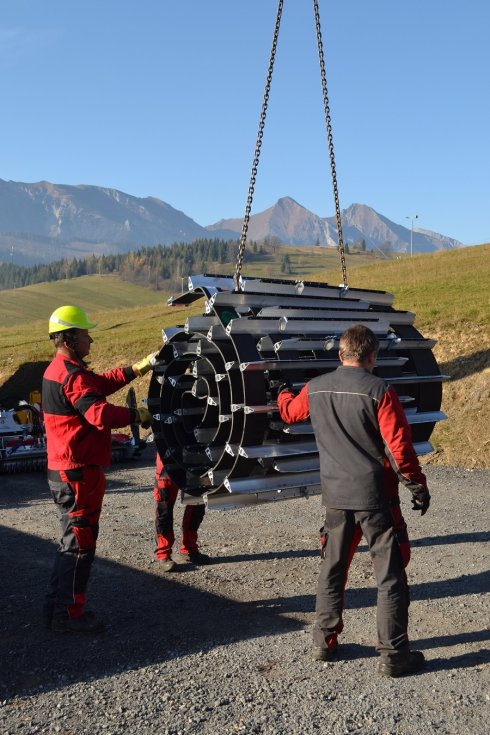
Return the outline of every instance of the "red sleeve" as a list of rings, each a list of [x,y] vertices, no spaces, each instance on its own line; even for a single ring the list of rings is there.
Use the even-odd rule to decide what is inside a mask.
[[[102,391],[105,381],[105,377],[85,371],[80,371],[73,374],[72,378],[67,381],[64,390],[68,400],[85,419],[89,423],[98,428],[121,428],[131,423],[132,417],[132,412],[129,408],[116,406],[107,402],[105,395]],[[119,388],[124,386],[127,381],[122,370],[120,377],[107,374],[113,386],[120,381]],[[117,373],[117,369],[111,373]],[[101,383],[100,377],[104,378]],[[112,392],[119,389],[115,388]]]
[[[412,443],[411,430],[402,406],[394,388],[390,387],[381,400],[378,406],[378,420],[381,433],[385,446],[386,453],[390,462],[400,481],[413,492],[422,489],[427,489],[426,478],[422,471],[414,448]]]
[[[291,391],[287,390],[282,391],[279,395],[277,401],[282,421],[289,423],[295,423],[309,418],[309,402],[307,385],[305,385],[296,397]]]
[[[123,368],[117,368],[100,374],[92,373],[93,378],[96,380],[99,387],[99,392],[105,396],[111,395],[116,392],[129,383],[136,377],[131,367],[127,367]]]

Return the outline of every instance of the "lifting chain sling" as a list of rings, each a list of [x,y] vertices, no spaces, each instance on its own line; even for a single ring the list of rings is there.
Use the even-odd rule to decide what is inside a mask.
[[[253,161],[247,201],[238,251],[236,267],[234,278],[234,289],[238,292],[242,291],[241,274],[251,209],[261,148],[276,52],[284,0],[279,0],[278,5],[273,39],[263,100]],[[340,208],[333,144],[330,113],[320,21],[318,5],[318,0],[313,0],[316,31],[323,95],[324,111],[326,123],[336,216],[338,239],[338,249],[341,261],[343,288],[347,289],[347,277]]]

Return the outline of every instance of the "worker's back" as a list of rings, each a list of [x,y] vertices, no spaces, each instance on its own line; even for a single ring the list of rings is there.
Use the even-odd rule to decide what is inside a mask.
[[[384,446],[378,424],[377,407],[387,390],[385,382],[362,367],[341,366],[334,371],[315,378],[308,385],[308,394],[310,415],[319,451],[324,504],[334,508],[351,509],[375,509],[383,507],[384,467]]]

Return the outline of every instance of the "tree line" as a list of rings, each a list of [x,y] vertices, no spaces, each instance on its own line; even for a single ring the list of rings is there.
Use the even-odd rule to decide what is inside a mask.
[[[181,279],[189,275],[206,272],[210,267],[229,265],[230,274],[237,258],[238,242],[234,240],[199,239],[191,243],[177,243],[167,246],[142,247],[136,250],[121,254],[101,255],[92,254],[86,258],[61,259],[50,263],[31,266],[22,266],[0,262],[0,290],[12,289],[44,282],[49,282],[95,274],[118,274],[123,280],[157,290],[170,290],[181,285]],[[263,259],[270,253],[267,244],[251,241],[246,245],[244,262]]]

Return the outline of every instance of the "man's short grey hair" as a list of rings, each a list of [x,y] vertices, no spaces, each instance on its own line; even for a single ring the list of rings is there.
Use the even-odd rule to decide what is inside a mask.
[[[379,351],[379,342],[375,335],[369,328],[362,325],[354,325],[346,330],[340,337],[339,347],[339,351],[342,358],[358,362],[363,362],[371,353]]]

